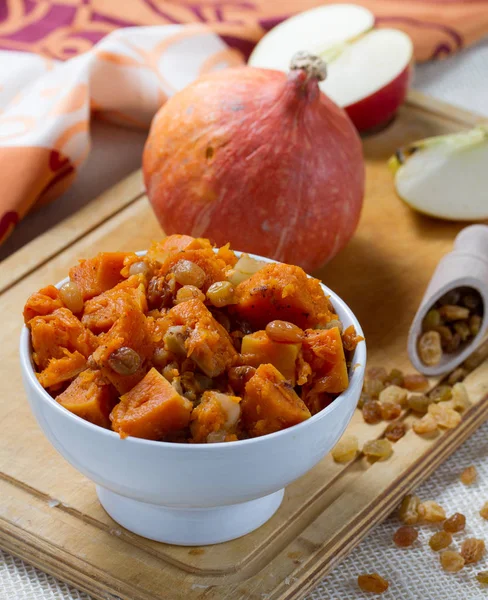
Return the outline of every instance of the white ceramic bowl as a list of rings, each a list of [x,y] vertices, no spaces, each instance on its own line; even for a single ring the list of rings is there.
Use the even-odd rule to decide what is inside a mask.
[[[122,440],[118,434],[87,422],[62,407],[41,386],[36,377],[31,357],[30,331],[24,325],[20,341],[20,356],[23,381],[31,409],[44,433],[59,453],[74,467],[95,483],[100,502],[110,516],[128,530],[150,539],[178,545],[201,545],[219,543],[239,537],[259,527],[273,515],[280,505],[286,486],[307,472],[333,448],[351,419],[361,391],[366,361],[365,342],[358,344],[350,373],[349,388],[322,411],[299,425],[262,437],[229,443],[194,445],[151,441],[130,437]],[[344,326],[354,325],[358,333],[362,334],[361,327],[350,309],[334,292],[323,286]]]

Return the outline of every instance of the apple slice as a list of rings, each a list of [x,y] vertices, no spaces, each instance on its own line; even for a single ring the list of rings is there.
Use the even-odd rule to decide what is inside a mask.
[[[320,83],[321,90],[340,106],[344,108],[359,131],[369,130],[390,120],[405,98],[410,80],[413,45],[409,37],[403,32],[393,29],[374,29],[374,15],[362,7],[348,4],[338,4],[319,7],[297,15],[283,22],[265,35],[255,48],[248,62],[253,66],[287,71],[291,57],[297,50],[306,50],[323,58],[327,62],[328,72],[326,80]]]
[[[419,141],[399,150],[389,161],[389,165],[395,174],[395,185],[398,195],[411,207],[428,215],[449,220],[469,221],[487,219],[488,213],[488,125],[479,125],[471,130],[449,135],[434,137]]]

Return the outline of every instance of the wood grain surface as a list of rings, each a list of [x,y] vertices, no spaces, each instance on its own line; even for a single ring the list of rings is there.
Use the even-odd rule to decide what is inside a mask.
[[[104,250],[140,250],[163,235],[147,203],[139,172],[3,262],[0,271],[0,308],[3,320],[0,409],[1,433],[0,444],[0,546],[100,599],[119,597],[128,600],[178,599],[280,600],[301,598],[365,536],[370,528],[388,515],[404,494],[420,483],[485,420],[488,402],[488,363],[482,362],[465,380],[474,403],[458,428],[425,440],[410,431],[396,444],[391,460],[370,464],[360,456],[350,464],[337,465],[327,456],[310,472],[287,488],[284,502],[272,519],[258,530],[238,540],[196,550],[151,542],[128,532],[112,521],[99,505],[93,485],[63,460],[44,438],[29,410],[21,382],[17,351],[23,302],[32,291],[63,278],[77,259]],[[398,146],[426,136],[454,131],[472,125],[478,117],[414,94],[387,129],[363,140],[368,172],[366,198],[359,230],[347,248],[316,275],[346,300],[362,323],[368,343],[369,364],[410,369],[406,351],[407,332],[426,285],[440,257],[449,250],[460,225],[438,221],[414,213],[396,197],[385,162]],[[386,424],[366,425],[357,412],[348,428],[361,442],[382,436]],[[488,345],[480,353],[480,360],[488,355]],[[404,418],[410,423],[414,417],[405,412]]]

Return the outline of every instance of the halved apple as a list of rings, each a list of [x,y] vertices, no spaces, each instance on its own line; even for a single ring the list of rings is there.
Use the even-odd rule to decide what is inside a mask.
[[[410,80],[413,51],[413,45],[406,33],[393,29],[374,29],[374,15],[363,7],[350,4],[337,4],[318,7],[294,16],[275,27],[258,43],[250,57],[249,64],[253,66],[287,71],[291,58],[296,51],[305,50],[322,57],[326,61],[328,70],[327,78],[320,85],[321,90],[340,106],[344,108],[359,131],[371,129],[388,121],[394,114],[405,98]]]
[[[395,185],[398,195],[413,208],[428,215],[450,220],[468,221],[488,219],[488,125],[480,125],[472,129],[455,134],[440,136],[424,139],[398,150],[388,163],[395,174]]]

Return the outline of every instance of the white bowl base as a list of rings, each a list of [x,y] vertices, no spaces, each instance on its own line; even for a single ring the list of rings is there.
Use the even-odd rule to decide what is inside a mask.
[[[284,494],[284,489],[258,499],[232,505],[218,507],[189,509],[161,506],[139,501],[120,495],[100,486],[96,486],[97,495],[102,506],[111,518],[128,530],[149,539],[170,544],[186,546],[195,546],[215,544],[238,538],[258,528],[271,518],[281,504]]]

